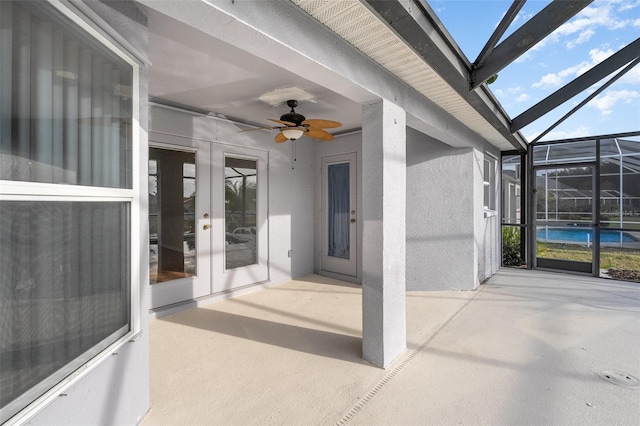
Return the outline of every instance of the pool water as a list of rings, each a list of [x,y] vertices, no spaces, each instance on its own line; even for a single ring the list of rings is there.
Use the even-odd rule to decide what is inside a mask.
[[[553,228],[546,230],[544,227],[537,230],[537,239],[541,241],[553,241],[576,242],[580,243],[593,242],[593,232],[591,229],[577,228]],[[622,243],[628,243],[637,242],[638,240],[629,233],[621,231],[601,230],[600,235],[600,239],[601,243],[620,243],[621,233],[622,235]]]

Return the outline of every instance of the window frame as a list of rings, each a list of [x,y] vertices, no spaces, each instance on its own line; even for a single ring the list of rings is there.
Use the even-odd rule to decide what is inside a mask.
[[[88,360],[69,373],[65,372],[64,377],[55,376],[65,369],[60,369],[46,380],[31,389],[51,387],[34,400],[28,391],[29,402],[23,401],[24,406],[11,417],[5,420],[7,425],[23,422],[42,410],[68,389],[84,378],[98,366],[111,357],[126,343],[134,341],[141,331],[141,285],[144,284],[141,272],[142,263],[139,254],[143,252],[141,234],[143,223],[141,218],[142,186],[140,175],[148,173],[142,161],[145,157],[141,141],[141,128],[139,120],[140,96],[140,66],[124,48],[103,35],[100,28],[82,13],[73,10],[59,0],[47,0],[47,5],[64,17],[86,38],[101,45],[131,66],[132,77],[131,132],[131,169],[132,183],[131,188],[116,188],[58,184],[35,182],[0,180],[0,201],[105,202],[124,202],[129,204],[130,220],[129,226],[130,232],[128,244],[130,252],[130,292],[129,296],[130,310],[129,331],[108,345],[107,338],[95,345],[84,354]],[[71,366],[74,360],[69,360],[65,367]],[[119,331],[114,329],[114,335]]]
[[[483,208],[485,212],[489,212],[496,213],[498,204],[497,201],[497,181],[496,177],[497,175],[498,159],[488,152],[484,152],[483,161]],[[489,172],[489,180],[484,180],[487,172],[487,167]],[[486,199],[488,194],[488,200]]]

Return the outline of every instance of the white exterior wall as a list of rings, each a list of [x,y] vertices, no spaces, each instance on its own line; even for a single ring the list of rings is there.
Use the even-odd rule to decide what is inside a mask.
[[[304,138],[296,142],[296,159],[294,163],[290,142],[276,144],[273,140],[274,133],[268,131],[240,132],[248,127],[228,121],[161,106],[152,106],[150,124],[151,140],[154,133],[177,136],[211,142],[264,150],[269,152],[268,179],[269,256],[269,284],[284,282],[292,278],[313,273],[314,269],[313,229],[314,225],[314,141]],[[287,257],[290,249],[293,257]]]
[[[497,216],[485,218],[483,203],[483,168],[484,150],[475,148],[454,148],[409,128],[407,134],[407,284],[407,290],[473,290],[482,281],[494,273],[497,268],[498,239],[496,232]]]
[[[58,397],[42,408],[29,419],[28,425],[77,425],[110,424],[133,425],[138,423],[150,408],[149,371],[149,336],[148,315],[149,303],[148,280],[148,203],[146,191],[142,191],[140,202],[143,207],[140,212],[141,229],[132,229],[132,238],[139,238],[143,252],[131,254],[140,258],[141,267],[138,276],[133,279],[132,286],[140,286],[140,299],[138,308],[140,313],[140,333],[90,370],[86,375],[82,375]],[[119,1],[106,5],[96,1],[87,4],[116,32],[122,36],[141,54],[146,55],[147,49],[147,28],[146,17],[132,2]],[[133,178],[145,183],[148,178],[147,160],[148,156],[147,134],[148,124],[148,80],[145,66],[140,67],[139,106],[139,121],[140,165],[139,174]]]

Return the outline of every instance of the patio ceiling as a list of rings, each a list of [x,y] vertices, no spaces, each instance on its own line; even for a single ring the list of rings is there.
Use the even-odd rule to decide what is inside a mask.
[[[149,93],[152,100],[164,104],[175,105],[192,110],[259,126],[269,126],[274,125],[267,118],[278,118],[289,110],[285,103],[289,98],[301,101],[297,111],[309,118],[322,118],[343,122],[342,132],[360,128],[362,112],[360,103],[324,87],[276,65],[201,32],[170,17],[149,8],[144,8],[149,20],[149,55],[151,60]]]
[[[284,60],[278,63],[237,47],[183,23],[177,17],[164,15],[153,2],[141,1],[141,5],[149,19],[149,55],[151,60],[149,93],[152,100],[166,104],[173,104],[200,112],[259,126],[271,125],[267,118],[277,118],[287,110],[284,101],[293,98],[301,101],[298,111],[310,118],[323,118],[340,121],[345,125],[337,133],[347,132],[361,128],[362,104],[378,98],[354,83],[346,89],[327,88],[326,79],[316,78],[317,69],[311,68],[302,75],[300,69],[288,71]],[[411,81],[419,85],[415,93],[420,93],[479,135],[501,150],[509,150],[524,146],[524,141],[519,135],[513,136],[508,133],[509,124],[494,98],[486,88],[471,93],[472,101],[484,108],[481,114],[458,94],[419,57],[406,50],[398,50],[399,55],[407,54],[406,59],[398,62],[414,73]],[[350,5],[364,13],[362,18],[371,22],[391,44],[391,50],[402,47],[402,41],[360,1],[328,2],[342,7]]]
[[[474,64],[470,63],[427,4],[410,0],[387,1],[369,0],[291,0],[291,5],[295,5],[344,40],[494,146],[504,151],[515,149],[523,152],[528,142],[517,130],[523,125],[567,99],[567,93],[559,93],[535,106],[536,110],[511,120],[486,85],[478,80],[506,65],[527,49],[511,47],[515,34],[496,46],[501,28],[509,25],[521,2],[515,1]],[[299,63],[289,72],[286,60],[278,61],[245,48],[238,48],[150,8],[144,8],[149,17],[149,47],[152,64],[149,89],[151,98],[162,103],[175,104],[206,113],[260,126],[271,125],[267,118],[277,118],[287,110],[284,101],[293,98],[301,101],[298,110],[309,118],[323,118],[340,121],[345,125],[336,134],[361,128],[361,104],[377,98],[353,82],[341,82],[342,87],[327,85],[326,75],[316,78],[325,71],[313,66],[303,73]],[[590,0],[574,0],[569,2],[553,2],[537,19],[559,15],[544,31],[538,29],[533,18],[517,32],[517,38],[530,37],[540,39],[589,4]],[[602,65],[600,74],[607,74],[638,57],[634,43],[620,59]],[[583,78],[583,83],[572,82],[561,90],[576,92],[593,83],[595,77]]]

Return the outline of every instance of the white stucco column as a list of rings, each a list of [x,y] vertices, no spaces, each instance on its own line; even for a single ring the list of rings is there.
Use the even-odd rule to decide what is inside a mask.
[[[385,100],[363,106],[362,157],[362,216],[363,220],[362,253],[363,359],[380,367],[386,367],[406,349],[405,269],[406,219],[406,114],[403,109]]]

